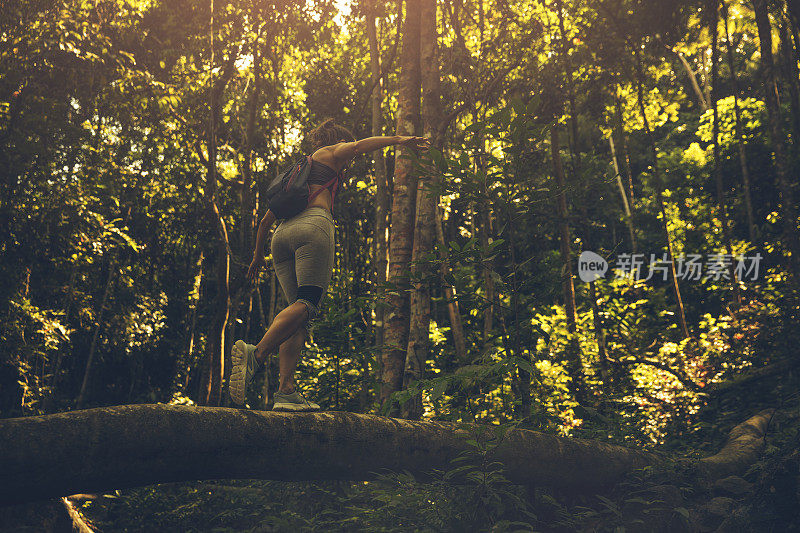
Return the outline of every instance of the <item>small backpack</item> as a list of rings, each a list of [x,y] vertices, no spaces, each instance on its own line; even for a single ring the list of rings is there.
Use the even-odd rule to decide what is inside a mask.
[[[277,219],[289,219],[301,213],[316,196],[324,190],[333,186],[331,198],[335,199],[338,188],[341,172],[324,184],[322,188],[311,194],[308,180],[311,171],[312,159],[309,155],[297,162],[290,168],[275,178],[270,184],[266,192],[266,196],[269,207]]]

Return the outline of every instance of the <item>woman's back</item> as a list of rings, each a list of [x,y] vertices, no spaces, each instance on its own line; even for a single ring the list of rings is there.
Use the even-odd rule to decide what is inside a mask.
[[[311,175],[308,182],[312,196],[317,191],[324,188],[325,183],[340,173],[346,162],[337,161],[333,153],[334,146],[325,146],[315,151],[312,155],[312,162]],[[333,199],[331,191],[332,186],[317,194],[308,205],[308,207],[322,207],[330,211],[332,207],[332,203]]]

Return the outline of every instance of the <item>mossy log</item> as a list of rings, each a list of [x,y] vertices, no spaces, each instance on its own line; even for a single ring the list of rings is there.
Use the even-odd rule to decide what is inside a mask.
[[[442,422],[412,421],[343,412],[291,414],[224,408],[145,404],[98,408],[40,416],[0,420],[0,502],[11,503],[160,483],[206,479],[335,480],[368,480],[385,471],[408,471],[421,477],[435,469],[447,470],[453,458],[473,447],[467,442],[470,438],[487,439],[494,435],[493,426],[457,425]],[[494,444],[488,459],[504,464],[506,478],[515,483],[546,486],[573,493],[595,492],[612,485],[634,469],[660,464],[667,460],[660,454],[631,449],[598,441],[561,437],[528,430],[510,430]],[[753,423],[726,447],[730,451],[710,462],[708,472],[724,471],[727,459],[737,465],[760,450],[751,432],[766,431],[766,424]]]

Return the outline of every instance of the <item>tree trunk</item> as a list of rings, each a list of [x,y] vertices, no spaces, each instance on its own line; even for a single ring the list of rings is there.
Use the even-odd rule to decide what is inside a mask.
[[[476,225],[479,234],[481,247],[481,269],[484,287],[485,299],[484,303],[482,337],[483,349],[487,351],[494,324],[494,315],[495,307],[494,303],[496,294],[494,278],[492,276],[492,261],[488,260],[489,251],[489,241],[492,228],[491,219],[488,202],[483,198],[478,204],[479,212],[473,216],[479,221]]]
[[[631,211],[634,209],[634,195],[632,171],[630,164],[630,157],[628,147],[627,136],[625,132],[621,98],[617,95],[615,104],[616,118],[616,126],[618,133],[618,138],[620,141],[620,148],[622,152],[622,158],[623,166],[627,180],[627,187],[628,199]]]
[[[787,22],[781,24],[780,29],[780,47],[784,72],[783,77],[789,101],[792,120],[792,136],[795,153],[800,145],[800,91],[798,88],[798,81],[800,77],[797,66],[797,59],[794,52],[794,45],[790,36]]]
[[[675,51],[690,80],[693,89],[697,97],[703,112],[708,111],[708,104],[699,85],[695,74],[688,62],[681,52]]]
[[[63,361],[64,350],[59,350],[51,370],[51,375],[49,380],[50,388],[50,393],[45,399],[43,409],[46,412],[50,410],[55,401],[55,396],[59,380],[59,375]],[[79,251],[72,265],[70,277],[64,308],[64,313],[63,324],[68,327],[73,300],[78,268],[78,263],[81,259],[81,254]]]
[[[379,150],[374,157],[375,163],[376,196],[375,207],[374,251],[376,273],[375,277],[378,294],[375,312],[376,317],[375,342],[376,346],[382,346],[384,339],[384,322],[385,308],[383,304],[385,296],[383,288],[387,279],[388,258],[387,253],[388,244],[387,239],[388,217],[390,200],[388,188],[386,164],[383,151]],[[376,25],[375,6],[373,5],[367,9],[366,24],[370,53],[370,65],[372,81],[374,87],[371,100],[371,127],[373,136],[381,136],[383,128],[382,105],[383,98],[379,48],[376,33]]]
[[[712,56],[711,60],[712,80],[712,97],[711,101],[713,112],[713,140],[714,174],[716,189],[718,215],[721,219],[723,238],[727,253],[731,260],[728,266],[728,272],[732,288],[734,302],[737,306],[741,300],[738,280],[736,275],[733,254],[732,240],[722,175],[719,141],[718,92],[719,83],[718,76],[718,44],[719,0],[710,0],[710,25],[709,30],[712,36]]]
[[[116,271],[116,265],[112,258],[109,263],[109,269],[104,291],[99,308],[97,311],[97,323],[94,332],[86,364],[81,387],[76,403],[77,408],[82,408],[85,404],[88,392],[89,385],[92,367],[99,339],[99,335],[103,324],[103,320],[105,309],[111,290]]]
[[[578,403],[583,404],[586,400],[586,389],[584,381],[583,366],[579,347],[576,336],[576,329],[577,321],[570,241],[570,235],[566,197],[566,182],[560,152],[559,130],[557,122],[551,129],[551,151],[558,191],[557,198],[557,204],[560,250],[562,262],[562,289],[569,337],[566,352],[567,372],[572,381],[573,392]]]
[[[781,115],[779,107],[772,52],[772,44],[771,29],[766,0],[753,0],[754,13],[760,39],[762,77],[765,90],[765,102],[768,114],[768,119],[776,173],[776,177],[779,189],[781,215],[783,219],[784,245],[790,253],[790,267],[794,275],[795,283],[800,282],[800,238],[797,227],[797,217],[793,200],[792,188],[789,179],[789,167],[786,155],[781,124]]]
[[[739,160],[742,176],[743,195],[747,220],[748,230],[748,236],[751,243],[756,243],[756,232],[752,205],[748,165],[746,154],[744,136],[744,130],[738,98],[739,93],[738,76],[737,77],[733,53],[733,47],[728,29],[728,12],[727,5],[723,0],[721,3],[723,12],[726,40],[726,46],[727,58],[733,86],[734,109],[736,125],[735,130]]]
[[[590,295],[593,323],[596,341],[598,346],[598,361],[604,388],[609,386],[610,375],[608,365],[608,356],[607,352],[605,331],[598,303],[597,281],[590,282]]]
[[[430,282],[435,273],[433,265],[426,257],[434,251],[434,229],[439,198],[438,193],[438,181],[435,168],[431,167],[418,180],[411,271],[413,280],[410,297],[410,325],[403,386],[407,388],[423,376],[425,362],[428,358],[430,347],[431,295]],[[430,139],[434,147],[441,149],[441,141],[437,136],[442,118],[441,111],[442,107],[437,42],[438,37],[436,24],[437,18],[436,0],[420,0],[420,74],[422,98],[422,119],[424,136]],[[422,414],[421,396],[416,396],[403,407],[404,418],[419,419]]]
[[[240,199],[241,222],[240,235],[240,254],[246,259],[252,250],[256,227],[256,212],[255,197],[253,192],[252,155],[256,122],[260,108],[259,104],[262,87],[262,60],[259,50],[259,41],[260,33],[257,33],[252,43],[253,67],[253,87],[247,107],[247,120],[245,130],[245,141],[243,149],[243,155],[242,176],[243,182]]]
[[[459,363],[464,364],[468,363],[465,337],[459,304],[456,298],[456,291],[454,286],[446,280],[450,267],[448,259],[447,244],[445,240],[442,225],[441,211],[437,208],[435,211],[435,227],[439,248],[439,256],[441,261],[440,274],[449,317],[454,341],[454,347],[456,356]]]
[[[703,73],[703,86],[705,98],[706,102],[710,101],[711,97],[710,95],[711,87],[710,81],[709,70],[706,61],[706,53],[707,49],[703,48],[700,50],[701,66]]]
[[[188,313],[190,318],[187,327],[187,343],[185,351],[178,354],[176,363],[172,389],[173,393],[186,391],[185,389],[190,371],[189,365],[191,364],[194,347],[194,342],[197,318],[197,308],[199,304],[200,296],[200,287],[203,274],[203,253],[201,250],[196,263],[197,274],[195,275],[189,297]]]
[[[609,136],[609,145],[614,169],[616,177],[616,181],[620,194],[625,215],[625,220],[631,243],[631,249],[632,253],[636,253],[637,248],[630,204],[624,187],[622,181],[612,132]]]
[[[670,267],[670,275],[679,323],[683,338],[689,338],[689,334],[679,285],[676,273],[671,237],[668,226],[668,221],[663,199],[663,184],[660,177],[657,148],[645,111],[643,83],[644,79],[644,74],[641,63],[641,57],[638,47],[635,51],[636,61],[636,72],[637,98],[640,114],[642,119],[647,140],[651,151],[653,174],[656,191],[656,197],[661,217],[662,229],[664,235]]]
[[[385,345],[382,356],[382,374],[381,401],[384,405],[394,392],[401,390],[408,343],[409,319],[408,273],[412,254],[417,181],[407,147],[397,147],[396,154],[389,252],[388,282],[393,286],[387,298],[388,306],[384,334]],[[406,12],[403,24],[403,37],[398,97],[397,135],[414,135],[419,131],[420,99],[420,0],[406,0]]]
[[[218,405],[222,397],[222,388],[225,365],[224,349],[225,345],[225,332],[230,310],[229,272],[230,268],[230,249],[226,225],[220,214],[215,198],[217,186],[217,175],[216,162],[217,158],[216,127],[220,110],[220,101],[222,93],[233,72],[234,61],[236,54],[232,53],[227,61],[221,76],[215,80],[213,75],[216,53],[215,30],[215,0],[211,0],[210,36],[211,54],[210,65],[212,70],[209,101],[210,113],[208,136],[207,181],[205,189],[206,221],[208,230],[211,235],[216,234],[216,293],[213,305],[214,310],[209,322],[209,328],[206,341],[209,369],[208,378],[202,388],[200,402],[207,405]]]
[[[55,497],[162,483],[206,479],[342,480],[372,480],[380,470],[407,471],[424,478],[434,469],[446,469],[458,455],[475,449],[466,442],[470,438],[485,442],[496,435],[490,427],[401,420],[342,412],[308,413],[283,413],[157,404],[142,404],[100,408],[47,415],[0,420],[0,502],[11,504]],[[639,451],[599,441],[575,439],[516,428],[494,443],[487,459],[504,465],[504,475],[514,483],[550,487],[574,494],[592,494],[609,487],[637,468],[664,464],[665,458],[660,454]],[[764,411],[735,427],[720,453],[697,461],[698,471],[713,478],[739,472],[756,460],[764,446],[764,436],[773,411]]]

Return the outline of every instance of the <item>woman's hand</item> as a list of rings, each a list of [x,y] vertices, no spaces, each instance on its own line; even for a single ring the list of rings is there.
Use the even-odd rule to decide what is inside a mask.
[[[430,146],[430,140],[423,137],[409,136],[401,136],[398,145],[406,146],[412,149],[426,151]]]
[[[250,264],[246,275],[249,282],[253,283],[257,277],[260,270],[263,265],[264,267],[266,263],[264,257],[259,254],[254,256]]]

